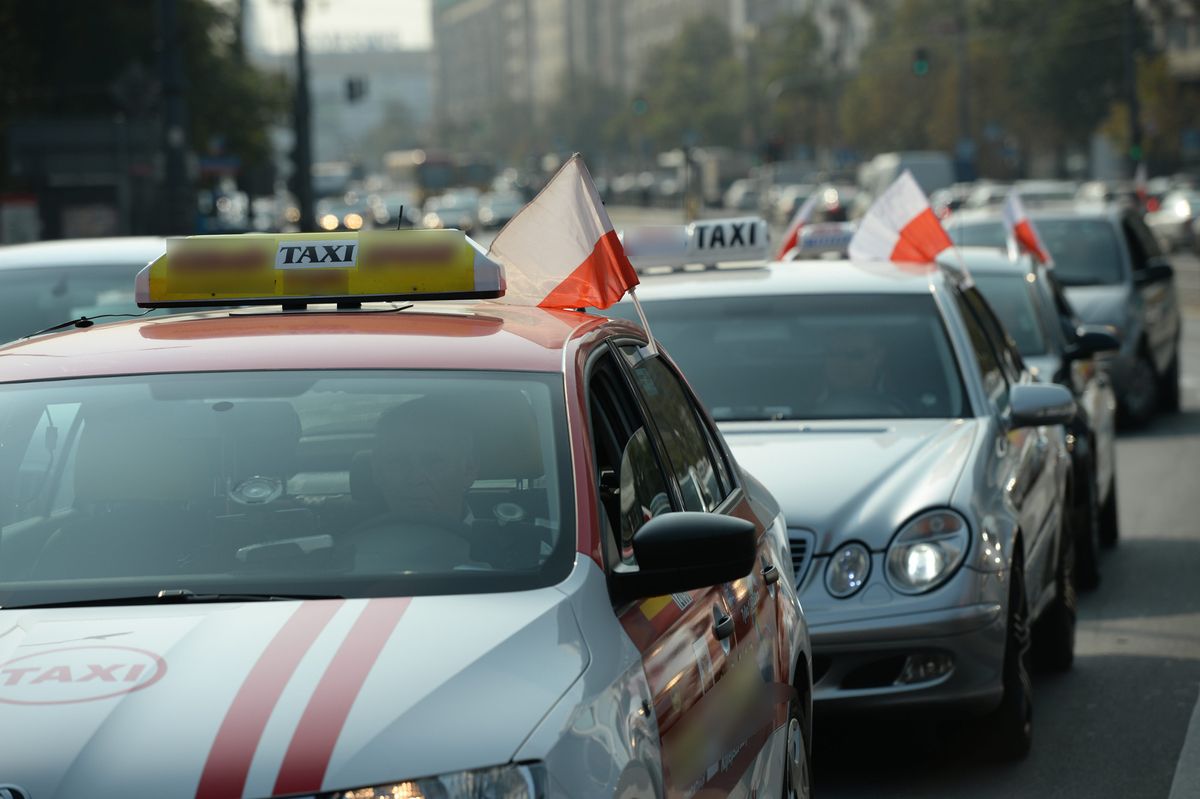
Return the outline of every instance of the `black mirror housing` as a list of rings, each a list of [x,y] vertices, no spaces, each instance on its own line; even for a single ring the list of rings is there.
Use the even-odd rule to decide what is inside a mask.
[[[1088,358],[1101,353],[1119,350],[1121,346],[1120,338],[1115,327],[1108,325],[1080,325],[1076,332],[1076,339],[1070,346],[1067,354],[1069,358],[1074,359]]]
[[[1012,386],[1009,394],[1010,406],[1010,427],[1013,429],[1045,425],[1049,426],[1069,424],[1074,421],[1077,411],[1075,399],[1070,390],[1058,384],[1019,384]]]
[[[684,511],[662,514],[646,522],[633,537],[633,549],[638,566],[636,571],[623,571],[613,574],[614,592],[624,599],[644,598],[694,590],[743,578],[754,568],[757,556],[757,529],[754,523],[741,518],[717,514]]]

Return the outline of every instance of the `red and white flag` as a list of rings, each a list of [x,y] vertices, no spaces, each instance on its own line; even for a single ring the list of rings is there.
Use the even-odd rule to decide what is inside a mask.
[[[1027,215],[1016,191],[1009,191],[1002,213],[1002,217],[1010,247],[1018,251],[1023,251],[1029,254],[1042,264],[1052,264],[1053,260],[1040,238],[1034,225]]]
[[[918,263],[934,263],[937,254],[954,245],[931,208],[928,199],[907,169],[874,201],[861,221],[848,246],[850,259]]]
[[[1133,183],[1136,195],[1144,208],[1147,206],[1148,194],[1148,179],[1146,163],[1144,160],[1138,162],[1135,171]]]
[[[814,190],[797,210],[790,222],[776,256],[776,260],[783,260],[791,249],[797,246],[800,231],[810,220],[819,198],[820,194],[819,190]]]
[[[606,309],[618,301],[639,282],[637,274],[626,255],[582,158],[577,154],[570,158],[531,202],[519,211],[493,240],[488,255],[504,265],[507,287],[503,302],[560,309],[590,307]]]

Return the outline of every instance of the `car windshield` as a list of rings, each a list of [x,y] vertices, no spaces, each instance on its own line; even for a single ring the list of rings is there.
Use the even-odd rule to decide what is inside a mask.
[[[0,387],[0,509],[0,607],[153,594],[161,590],[243,594],[367,596],[515,590],[551,584],[564,577],[576,548],[560,374],[432,371],[277,371],[264,373],[168,374],[39,382]]]
[[[975,274],[974,281],[1015,342],[1021,355],[1026,357],[1046,354],[1048,350],[1046,338],[1035,306],[1030,283],[1024,275]]]
[[[2,276],[4,290],[0,297],[0,343],[5,343],[83,315],[91,317],[106,314],[129,314],[142,312],[134,302],[134,277],[146,262],[136,262],[120,266],[96,265],[3,270]]]
[[[967,407],[957,365],[933,297],[925,295],[787,295],[675,300],[642,300],[655,337],[662,341],[718,421],[755,420],[878,418],[948,418],[966,415]],[[628,318],[635,318],[627,303],[611,309]]]
[[[1072,286],[1118,284],[1123,278],[1120,244],[1112,225],[1107,220],[1073,217],[1066,218],[1038,219],[1034,221],[1038,233],[1054,261],[1055,274],[1063,285]],[[956,243],[965,246],[1005,247],[1007,241],[1001,221],[957,222],[952,220],[947,226],[947,231]]]

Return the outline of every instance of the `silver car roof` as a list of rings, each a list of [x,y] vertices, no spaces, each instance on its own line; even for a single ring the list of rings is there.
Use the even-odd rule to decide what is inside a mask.
[[[68,267],[95,265],[126,265],[132,263],[147,263],[165,252],[165,238],[144,236],[59,240],[17,244],[0,247],[0,270],[8,269]]]

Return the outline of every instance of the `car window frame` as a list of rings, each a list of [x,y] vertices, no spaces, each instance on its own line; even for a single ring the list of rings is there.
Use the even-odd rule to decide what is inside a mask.
[[[1008,381],[1010,386],[1025,382],[1028,375],[1028,370],[1018,348],[1008,332],[976,286],[973,284],[963,288],[963,293],[982,324],[983,330],[1000,362],[1002,372]]]
[[[948,291],[959,318],[967,350],[974,363],[982,398],[991,415],[1002,415],[1008,412],[1008,394],[1011,389],[1011,384],[1005,374],[1004,368],[982,322],[978,320],[958,285],[949,285]],[[997,371],[1004,385],[1003,404],[999,404],[988,388],[983,365],[980,361],[976,343],[970,331],[971,324],[977,326],[983,338],[983,343],[987,348],[995,362]]]
[[[622,363],[621,355],[612,348],[610,339],[601,345],[595,348],[585,363],[583,383],[589,440],[592,451],[590,484],[596,493],[596,514],[595,523],[603,539],[601,549],[605,571],[612,575],[625,563],[620,550],[620,518],[609,518],[600,495],[598,449],[596,445],[596,424],[591,406],[594,382],[600,369],[610,368],[614,373],[614,378],[626,394],[625,404],[633,403],[623,411],[638,414],[649,440],[656,464],[669,498],[672,512],[678,512],[684,506],[672,472],[666,465],[666,456],[653,421],[642,403],[642,399],[631,383]],[[608,530],[601,522],[600,514],[603,509],[608,520]]]
[[[671,361],[660,354],[652,356],[643,354],[644,358],[656,357],[678,386],[690,408],[692,418],[696,423],[718,481],[724,494],[706,513],[716,513],[736,495],[741,486],[735,478],[729,453],[717,443],[721,438],[718,431],[710,426],[711,421],[706,413],[702,411],[703,406],[682,374]],[[620,365],[627,371],[631,387],[638,395],[649,414],[649,408],[633,375],[631,366],[618,351]],[[618,350],[623,346],[635,346],[641,351],[647,346],[645,342],[618,339],[611,342]],[[659,446],[665,447],[659,434]],[[672,470],[671,478],[678,482]],[[682,488],[677,486],[682,499]],[[657,420],[653,421],[657,433]]]

